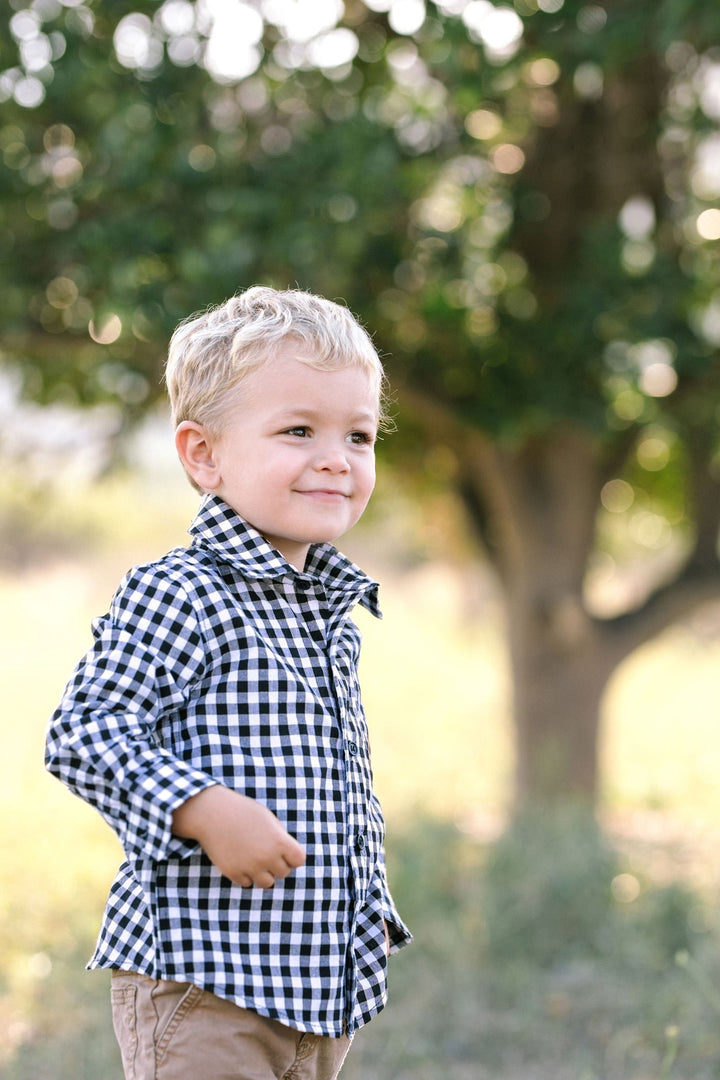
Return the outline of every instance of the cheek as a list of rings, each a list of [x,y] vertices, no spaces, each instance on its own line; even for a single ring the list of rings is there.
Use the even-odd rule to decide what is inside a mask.
[[[255,472],[262,477],[265,482],[281,484],[290,480],[302,469],[302,463],[297,460],[297,455],[287,452],[286,448],[275,448],[272,453],[263,454],[258,450],[254,462]]]
[[[374,459],[366,465],[363,475],[363,488],[368,499],[374,490],[375,482],[375,462]]]

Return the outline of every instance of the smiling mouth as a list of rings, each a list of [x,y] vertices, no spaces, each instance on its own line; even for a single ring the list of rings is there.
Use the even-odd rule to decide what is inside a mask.
[[[345,492],[329,489],[311,489],[299,491],[299,493],[316,499],[338,500],[345,499],[349,497]]]

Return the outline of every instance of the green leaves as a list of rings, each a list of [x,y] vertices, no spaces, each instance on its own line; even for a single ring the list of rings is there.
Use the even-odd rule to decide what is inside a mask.
[[[695,223],[720,190],[720,171],[705,132],[717,108],[712,58],[701,57],[720,16],[693,0],[591,4],[573,0],[496,5],[431,4],[423,27],[403,34],[394,15],[351,4],[340,24],[358,38],[355,58],[318,71],[307,58],[330,55],[330,23],[314,33],[263,3],[253,7],[266,17],[258,67],[245,77],[213,76],[202,63],[214,27],[195,5],[97,1],[74,9],[49,2],[7,12],[0,50],[0,94],[5,97],[0,135],[0,203],[4,232],[0,304],[6,361],[22,364],[29,392],[47,399],[71,385],[81,401],[117,395],[117,380],[97,379],[96,367],[119,365],[145,382],[148,406],[157,392],[165,341],[178,319],[257,280],[300,286],[343,297],[362,316],[398,368],[493,434],[541,426],[564,416],[601,428],[623,380],[647,401],[632,423],[673,414],[673,395],[647,395],[640,368],[617,370],[617,355],[644,341],[673,341],[672,365],[688,393],[705,382],[715,341],[712,316],[718,256]],[[654,208],[650,224],[636,236],[617,225],[624,205],[638,197]],[[28,103],[27,79],[39,82],[40,101]],[[57,363],[77,349],[78,363]]]

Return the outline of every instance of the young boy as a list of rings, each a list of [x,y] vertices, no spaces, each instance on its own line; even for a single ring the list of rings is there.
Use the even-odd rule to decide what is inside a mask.
[[[166,372],[180,461],[204,499],[191,529],[192,543],[126,575],[107,615],[94,622],[95,644],[78,666],[50,723],[46,760],[48,769],[99,810],[119,836],[126,857],[113,884],[91,968],[112,968],[113,1018],[127,1077],[136,1080],[281,1080],[331,1080],[340,1069],[352,1036],[386,1001],[386,956],[411,939],[388,893],[384,870],[382,814],[372,788],[367,731],[357,680],[359,634],[348,613],[358,601],[377,616],[377,586],[330,545],[361,517],[374,486],[374,444],[381,419],[382,367],[371,340],[345,308],[309,293],[254,287],[178,327],[171,341]]]

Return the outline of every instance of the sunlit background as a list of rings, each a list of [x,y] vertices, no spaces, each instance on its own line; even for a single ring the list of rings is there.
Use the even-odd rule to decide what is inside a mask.
[[[342,1075],[353,1080],[704,1080],[717,1074],[720,955],[717,909],[720,746],[720,456],[720,8],[703,0],[513,0],[85,0],[11,0],[0,15],[0,493],[0,653],[6,690],[0,763],[0,1079],[9,1080],[120,1080],[103,973],[83,973],[120,849],[105,825],[42,771],[44,725],[123,572],[184,542],[198,500],[175,461],[161,375],[167,340],[178,320],[255,282],[308,288],[348,303],[373,333],[388,367],[397,430],[380,445],[380,482],[367,516],[341,546],[382,583],[383,622],[356,613],[364,638],[362,673],[378,790],[387,813],[390,884],[417,940],[392,962],[390,1007],[360,1035]]]

